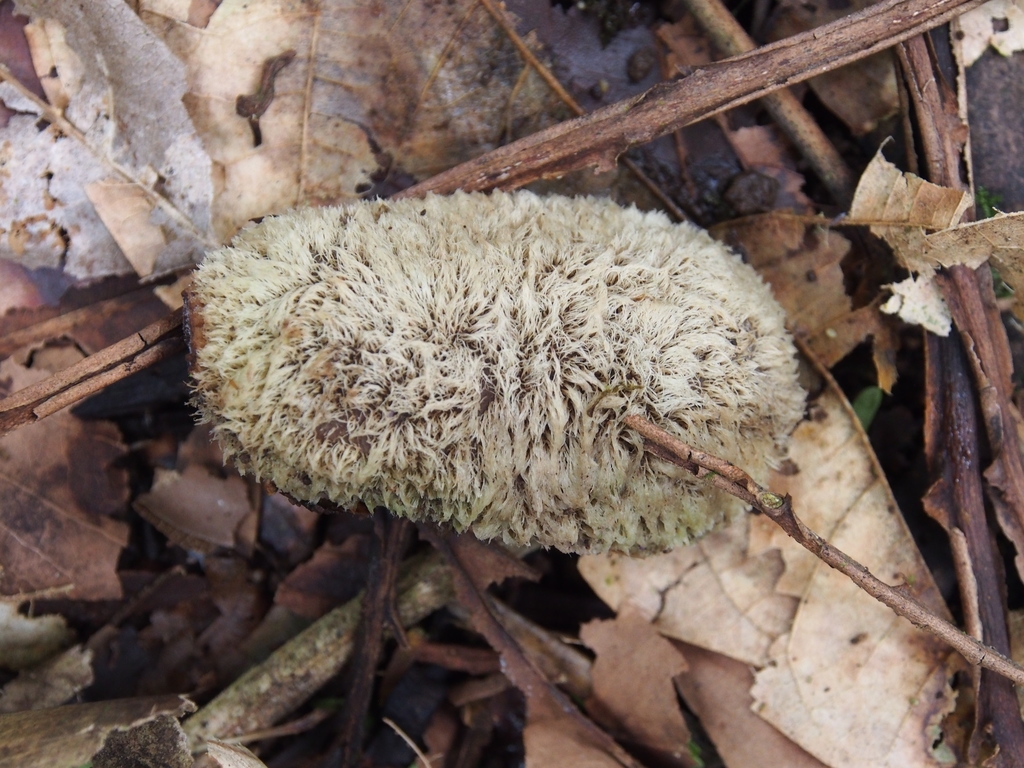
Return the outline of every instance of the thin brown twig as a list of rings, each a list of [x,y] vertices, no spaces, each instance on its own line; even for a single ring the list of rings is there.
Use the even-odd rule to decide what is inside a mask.
[[[641,768],[637,762],[603,730],[580,712],[567,695],[557,688],[535,665],[490,609],[486,595],[474,581],[450,542],[456,534],[443,532],[436,526],[420,524],[420,534],[433,545],[449,564],[459,603],[468,611],[474,627],[503,658],[505,675],[527,696],[528,718],[534,711],[538,717],[565,718],[566,725],[584,735],[588,741],[604,751],[626,768]]]
[[[533,134],[435,176],[400,193],[399,197],[417,197],[429,192],[444,194],[460,188],[467,191],[518,187],[537,179],[555,177],[593,165],[599,170],[613,170],[618,157],[629,148],[670,133],[682,127],[863,58],[944,23],[979,4],[983,0],[883,0],[877,4],[833,22],[742,55],[698,69],[678,82],[660,84],[642,94]]]
[[[868,594],[917,626],[930,632],[961,654],[971,663],[993,671],[1024,688],[1024,667],[933,614],[899,587],[890,586],[871,574],[868,569],[833,546],[808,528],[794,514],[791,497],[776,494],[760,486],[746,472],[725,460],[697,450],[642,417],[629,415],[623,421],[641,435],[661,458],[674,458],[676,463],[728,493],[742,500],[777,523],[788,535],[829,566],[843,573]]]
[[[38,383],[24,388],[0,400],[0,437],[21,426],[32,423],[77,402],[111,384],[145,368],[181,352],[185,348],[180,331],[182,320],[181,310],[176,310],[164,318]]]
[[[390,623],[393,636],[405,639],[404,630],[395,612],[395,589],[402,558],[412,526],[407,520],[392,517],[386,510],[378,509],[374,514],[374,536],[372,540],[367,585],[354,650],[354,657],[350,665],[348,691],[342,711],[339,731],[340,757],[339,764],[344,768],[355,768],[361,763],[365,721],[371,700],[383,643],[385,625]]]

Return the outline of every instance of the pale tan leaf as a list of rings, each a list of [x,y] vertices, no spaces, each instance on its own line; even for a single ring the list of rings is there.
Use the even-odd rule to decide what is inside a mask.
[[[924,277],[912,277],[888,286],[893,295],[880,309],[887,314],[897,314],[907,323],[919,325],[932,333],[942,336],[948,336],[952,326],[952,317],[939,288],[932,279]]]
[[[930,183],[913,174],[901,172],[896,166],[886,160],[880,148],[860,178],[850,210],[852,219],[874,222],[870,231],[884,239],[892,248],[901,265],[913,272],[929,275],[937,267],[961,262],[977,268],[990,254],[967,255],[947,252],[930,243],[926,233],[946,230],[956,225],[973,200],[968,193]],[[880,222],[893,222],[891,227]]]
[[[421,179],[554,121],[560,106],[536,73],[525,67],[517,52],[486,11],[474,0],[456,0],[450,3],[412,3],[394,0],[369,5],[358,1],[312,4],[288,0],[254,3],[243,0],[224,0],[202,30],[188,24],[188,3],[143,0],[139,15],[184,61],[188,74],[187,107],[217,168],[221,190],[216,200],[215,227],[222,237],[229,236],[250,219],[303,204],[316,205],[346,202],[410,176]],[[274,79],[274,98],[258,123],[263,142],[256,147],[250,122],[236,114],[236,98],[257,92],[265,62],[289,51],[296,54]]]
[[[859,181],[850,210],[850,216],[856,219],[878,222],[891,222],[910,227],[917,227],[929,230],[942,230],[957,224],[965,210],[971,205],[969,194],[928,182],[913,174],[901,172],[897,167],[885,159],[880,149],[866,168]],[[882,234],[888,229],[880,225],[876,230]]]
[[[741,518],[728,528],[706,536],[696,544],[661,555],[638,559],[616,554],[582,557],[579,563],[579,571],[599,596],[617,612],[635,611],[650,620],[663,635],[717,651],[757,666],[767,664],[769,648],[776,638],[790,626],[797,604],[797,598],[778,593],[774,588],[784,568],[778,551],[768,551],[748,558],[748,518]]]
[[[29,36],[37,70],[48,67],[42,84],[58,105],[67,105],[58,115],[18,95],[9,82],[0,86],[5,103],[20,98],[19,111],[0,132],[0,143],[11,156],[0,189],[10,204],[0,211],[0,228],[9,231],[6,240],[0,239],[0,255],[34,267],[61,267],[75,278],[93,278],[130,271],[131,267],[86,195],[87,185],[112,177],[132,186],[145,197],[150,225],[164,230],[166,244],[158,253],[153,271],[161,273],[197,260],[207,239],[213,190],[210,162],[180,100],[186,91],[183,67],[145,27],[129,6],[119,0],[103,0],[87,4],[20,0],[18,10],[36,19]]]
[[[919,630],[863,592],[847,578],[823,564],[769,522],[758,518],[752,547],[779,548],[787,565],[777,589],[801,598],[791,631],[779,637],[770,651],[771,662],[757,673],[753,692],[758,713],[810,753],[832,766],[928,766],[944,764],[945,756],[932,751],[933,729],[953,704],[948,685],[950,652],[938,639]],[[810,408],[811,417],[796,428],[789,453],[798,471],[774,476],[769,483],[776,492],[792,494],[794,509],[807,525],[890,584],[904,583],[908,592],[941,616],[949,614],[902,518],[855,415],[842,398],[828,388]]]
[[[161,228],[150,222],[153,205],[139,186],[110,179],[93,183],[86,185],[86,194],[107,229],[139,277],[146,277],[152,274],[159,256],[166,246],[166,240]]]
[[[610,557],[583,558],[579,569],[595,591],[616,610],[639,608],[665,634],[757,666],[754,710],[799,746],[830,766],[931,766],[943,764],[948,754],[932,751],[941,719],[953,704],[946,680],[953,670],[950,652],[936,639],[916,629],[793,542],[766,517],[752,517],[742,526],[707,537],[693,547],[645,560]],[[786,473],[775,472],[769,485],[776,492],[792,494],[795,511],[810,527],[890,583],[900,583],[939,615],[949,615],[905,525],[855,416],[840,395],[827,388],[809,407],[809,417],[794,431]]]
[[[614,735],[659,754],[670,765],[694,765],[687,747],[691,737],[679,707],[671,678],[687,669],[686,661],[680,652],[640,615],[626,612],[609,621],[592,621],[580,628],[580,639],[597,654],[591,670],[592,695],[586,703],[588,713]],[[644,691],[642,696],[625,695],[628,690]]]
[[[990,259],[994,260],[1004,280],[1019,293],[1024,289],[1024,213],[1002,214],[979,221],[956,225],[971,199],[967,193],[925,182],[912,174],[904,174],[883,158],[879,150],[861,177],[850,212],[854,219],[876,222],[894,222],[891,226],[873,224],[870,229],[889,243],[900,263],[913,272],[929,277],[936,268],[962,264],[975,269]]]

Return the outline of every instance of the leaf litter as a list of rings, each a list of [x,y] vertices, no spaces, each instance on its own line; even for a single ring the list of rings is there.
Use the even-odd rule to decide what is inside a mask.
[[[257,8],[229,0],[217,6],[153,0],[138,5],[144,28],[121,5],[110,18],[127,55],[95,37],[90,18],[35,19],[29,33],[41,90],[87,137],[83,144],[39,124],[40,105],[4,86],[3,99],[14,108],[14,147],[34,147],[4,187],[34,202],[7,229],[1,246],[30,270],[62,266],[75,279],[132,270],[145,278],[192,259],[202,238],[226,239],[249,220],[297,204],[319,204],[390,191],[564,118],[565,112],[479,5],[381,7],[380,15],[332,4],[323,14],[283,2]],[[946,650],[912,630],[756,518],[671,554],[635,561],[615,557],[598,577],[590,560],[580,566],[598,593],[621,612],[617,620],[589,623],[580,633],[597,653],[596,663],[580,662],[593,683],[587,711],[627,743],[697,765],[671,680],[730,767],[744,765],[757,727],[783,765],[872,764],[943,765],[951,755],[931,749],[952,698],[946,682],[958,667]],[[135,502],[179,547],[166,548],[192,569],[201,589],[178,604],[138,605],[132,622],[119,615],[94,636],[111,671],[150,668],[121,695],[188,689],[205,696],[269,653],[300,627],[352,596],[327,580],[358,583],[360,534],[342,524],[334,538],[314,517],[222,470],[199,429],[185,442],[144,438],[132,446],[156,462],[158,481]],[[772,487],[789,491],[811,526],[944,614],[944,608],[842,395],[828,387],[818,394]],[[769,213],[730,225],[724,236],[754,258],[789,312],[792,330],[830,366],[871,337],[880,384],[893,387],[897,344],[877,301],[852,303],[842,266],[851,242],[829,226]],[[955,226],[958,207],[924,183],[892,173],[874,224],[895,243],[941,255],[965,248],[978,264],[996,254],[1011,280],[1020,237],[1012,224]],[[771,127],[722,121],[718,140],[732,156],[710,174],[682,150],[679,165],[711,199],[745,171],[772,177],[778,189],[766,207],[811,210],[792,151]],[[526,35],[527,44],[594,102],[659,76],[655,65],[641,76],[632,55],[655,39],[644,25],[613,38],[607,60],[568,23],[557,38]],[[545,696],[526,684],[529,717],[522,735],[528,764],[620,765],[627,758],[597,746],[575,718],[538,702]],[[81,446],[66,462],[72,503],[85,508],[85,520],[118,523],[127,496],[124,476],[83,489],[84,480],[107,475],[126,448],[100,423],[94,436],[74,438],[83,446],[105,446],[88,470]],[[857,89],[821,79],[811,87],[856,135],[869,131],[892,112],[891,67],[877,60],[843,74],[874,83]],[[85,657],[71,642],[67,627],[11,610],[12,622],[50,628],[49,662],[10,682],[52,688],[52,696],[76,695],[89,682],[58,671],[63,660]],[[166,551],[127,540],[123,526],[108,553],[92,564],[105,582],[74,597],[119,599],[130,571],[115,569],[123,550],[139,568],[167,568]],[[506,684],[456,710],[472,733],[496,734],[515,707]],[[142,40],[158,57],[155,110],[116,75]],[[272,79],[274,98],[254,119],[237,114],[237,97],[265,93],[267,61],[297,51]],[[44,348],[4,361],[4,372],[62,366],[76,351]],[[94,60],[106,63],[121,114],[95,98]],[[118,150],[94,141],[86,123],[107,124],[127,114]],[[173,754],[189,765],[173,716],[151,728]],[[649,709],[633,711],[622,691],[650,679]],[[17,585],[17,590],[85,587],[50,574]],[[574,69],[573,44],[595,55],[593,70]],[[40,302],[27,281],[12,303],[29,307]],[[163,121],[152,142],[138,144],[138,132],[156,118]],[[184,142],[190,148],[180,176],[166,174]],[[617,56],[620,62],[603,89],[600,68]],[[512,9],[527,19],[543,11],[523,4]],[[33,492],[68,497],[60,483]],[[269,564],[246,566],[260,550],[271,555]],[[841,96],[852,92],[866,99],[847,109]],[[565,643],[548,636],[548,653]]]

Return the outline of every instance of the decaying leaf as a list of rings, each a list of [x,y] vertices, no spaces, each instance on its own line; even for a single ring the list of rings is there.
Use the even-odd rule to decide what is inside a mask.
[[[917,273],[931,274],[937,265],[948,266],[953,263],[965,263],[964,259],[954,257],[943,261],[943,253],[928,254],[927,233],[945,230],[957,224],[972,202],[969,194],[928,182],[913,174],[901,172],[896,166],[886,160],[880,148],[859,180],[849,214],[855,219],[879,223],[871,225],[871,231],[888,242],[903,266]],[[970,263],[974,268],[985,260]],[[891,226],[882,222],[893,222]]]
[[[53,768],[57,766],[83,766],[90,762],[112,733],[121,732],[165,716],[179,718],[195,710],[195,706],[185,698],[177,695],[69,705],[62,707],[9,714],[0,719],[0,764],[29,768]],[[177,766],[169,752],[160,765]],[[101,764],[93,761],[94,768],[99,768]]]
[[[196,260],[201,253],[209,222],[213,187],[210,162],[180,100],[185,91],[184,68],[146,28],[129,6],[115,0],[86,4],[21,1],[17,10],[36,19],[29,37],[35,68],[43,75],[42,83],[67,124],[18,94],[10,84],[0,85],[0,99],[20,110],[0,132],[0,145],[7,161],[2,186],[6,199],[17,204],[4,206],[0,224],[8,236],[0,242],[0,255],[31,266],[61,267],[78,279],[130,272],[129,261],[143,274],[166,271]],[[117,189],[117,197],[103,192]]]
[[[766,551],[757,556],[748,556],[748,519],[742,518],[726,529],[706,536],[693,546],[678,548],[667,554],[638,559],[615,555],[580,558],[579,571],[599,596],[616,612],[634,611],[651,621],[662,635],[720,652],[755,666],[767,664],[769,647],[791,624],[798,602],[796,597],[777,593],[775,586],[785,566],[778,551]]]
[[[26,616],[20,613],[16,602],[8,601],[0,601],[0,668],[11,670],[21,670],[33,667],[56,654],[60,649],[72,642],[73,634],[61,615]]]
[[[898,347],[898,338],[891,325],[879,312],[879,301],[854,310],[845,288],[841,262],[850,250],[850,241],[840,233],[830,229],[825,221],[809,224],[782,211],[725,222],[712,228],[712,234],[742,253],[772,287],[773,295],[786,311],[788,328],[807,345],[824,366],[831,367],[870,337],[879,384],[888,393],[896,381],[895,352]]]
[[[984,220],[958,225],[960,218],[972,202],[967,193],[933,184],[909,173],[904,173],[886,160],[879,151],[861,176],[850,211],[854,219],[879,223],[871,225],[872,232],[886,240],[902,266],[915,273],[929,278],[937,268],[963,264],[974,269],[991,259],[998,268],[1003,279],[1016,290],[1024,288],[1024,213],[1000,214]]]
[[[791,631],[779,637],[770,652],[771,663],[757,672],[753,691],[758,713],[811,753],[830,765],[912,766],[948,764],[952,755],[932,748],[941,719],[952,708],[953,698],[947,682],[957,664],[940,640],[915,628],[797,545],[766,520],[754,520],[753,550],[779,548],[787,568],[776,589],[801,598]],[[857,420],[845,400],[829,389],[811,407],[811,416],[795,432],[790,454],[799,471],[772,479],[773,490],[793,495],[794,507],[806,524],[888,583],[902,583],[910,594],[938,615],[949,616],[930,573],[919,554]]]
[[[128,538],[128,525],[111,518],[110,514],[123,508],[127,494],[125,470],[114,469],[113,463],[124,451],[117,429],[107,422],[84,423],[63,411],[0,438],[0,497],[5,501],[0,508],[0,560],[5,566],[0,578],[0,592],[9,595],[57,587],[69,587],[71,598],[90,600],[119,598],[123,592],[115,571],[118,557]],[[47,371],[25,368],[9,359],[0,364],[0,388],[10,392],[47,377]]]
[[[831,766],[931,766],[943,764],[945,756],[932,750],[941,718],[951,706],[949,652],[937,639],[917,630],[791,540],[765,518],[752,518],[683,550],[638,562],[608,555],[582,559],[580,570],[597,593],[617,611],[635,610],[652,619],[661,633],[757,666],[753,693],[758,714],[811,754]],[[827,388],[809,407],[810,416],[795,430],[790,451],[792,465],[772,477],[771,489],[792,495],[795,511],[810,527],[890,583],[904,583],[907,590],[941,616],[947,613],[930,574],[917,551],[854,415],[840,395]]]
[[[939,289],[930,279],[912,277],[889,286],[893,296],[880,307],[881,311],[890,314],[897,314],[906,322],[922,326],[930,332],[942,336],[948,336],[952,326],[952,317]]]
[[[21,672],[16,678],[5,685],[0,693],[0,713],[7,713],[43,709],[60,706],[78,694],[93,682],[92,652],[81,645],[76,645],[36,667]]]
[[[969,66],[976,62],[990,45],[1003,56],[1009,56],[1024,49],[1024,0],[990,0],[989,2],[960,16],[956,21],[963,36],[960,41],[964,66]],[[1002,29],[996,32],[996,21],[1003,22]]]
[[[310,4],[287,0],[259,3],[231,0],[221,3],[203,30],[188,23],[189,4],[147,0],[140,4],[140,16],[185,64],[188,86],[184,100],[214,164],[219,192],[215,200],[214,227],[224,240],[250,219],[304,204],[320,205],[350,201],[372,191],[393,189],[400,178],[425,177],[552,122],[562,109],[541,79],[524,65],[514,47],[487,12],[473,0],[437,4],[395,2]],[[273,100],[258,119],[262,143],[255,147],[250,121],[236,114],[236,97],[258,92],[265,62],[293,50],[296,56],[275,76]]]

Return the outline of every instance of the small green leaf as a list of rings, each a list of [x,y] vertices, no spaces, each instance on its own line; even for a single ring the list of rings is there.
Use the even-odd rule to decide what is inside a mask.
[[[702,757],[702,751],[699,745],[692,738],[687,745],[688,750],[695,764],[696,768],[705,768],[705,763]]]
[[[983,187],[977,186],[975,193],[975,200],[978,217],[982,219],[986,219],[995,216],[998,211],[997,209],[1003,204],[1003,196],[998,193],[992,192]]]
[[[883,392],[878,386],[870,386],[861,390],[854,399],[852,406],[862,425],[865,431],[869,429],[881,405],[883,397]]]

